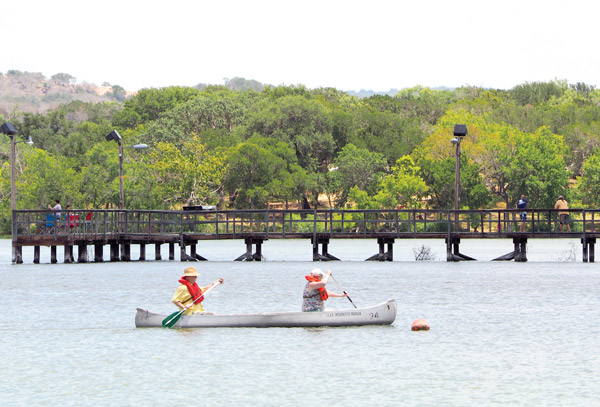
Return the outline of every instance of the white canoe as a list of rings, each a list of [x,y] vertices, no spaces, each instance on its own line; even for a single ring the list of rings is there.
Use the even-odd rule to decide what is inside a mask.
[[[396,316],[396,307],[395,300],[391,299],[380,304],[366,308],[352,308],[340,310],[328,310],[321,312],[274,312],[239,314],[200,314],[187,316],[183,315],[173,328],[227,327],[304,327],[337,326],[386,325],[392,324]],[[168,316],[152,313],[138,307],[135,322],[136,327],[162,327],[162,321]]]

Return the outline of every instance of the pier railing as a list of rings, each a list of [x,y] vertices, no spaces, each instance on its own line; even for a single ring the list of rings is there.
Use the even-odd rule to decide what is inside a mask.
[[[516,209],[472,210],[356,210],[320,209],[316,210],[223,210],[189,211],[107,210],[62,210],[60,215],[49,210],[13,210],[12,236],[14,241],[43,240],[66,237],[70,240],[91,240],[120,238],[124,236],[151,239],[159,239],[169,236],[173,238],[218,239],[258,236],[264,238],[295,238],[327,235],[331,237],[354,238],[388,237],[393,238],[433,238],[449,235],[468,238],[509,237],[525,232],[529,237],[560,237],[600,233],[600,209],[571,209],[561,232],[558,210],[550,209],[529,209],[522,232],[520,214],[524,211]]]

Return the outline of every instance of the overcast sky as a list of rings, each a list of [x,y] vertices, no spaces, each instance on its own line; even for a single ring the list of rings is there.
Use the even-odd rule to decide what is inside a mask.
[[[221,84],[225,78],[242,77],[273,85],[304,85],[310,88],[334,87],[340,90],[369,90],[382,91],[419,85],[431,87],[469,85],[507,89],[524,82],[566,80],[570,83],[582,82],[600,87],[600,63],[598,19],[600,4],[597,0],[502,0],[400,0],[392,1],[316,0],[211,0],[134,1],[130,0],[2,0],[0,73],[15,70],[41,73],[48,77],[58,73],[68,73],[81,82],[119,85],[128,90],[176,85],[192,86],[200,83]]]

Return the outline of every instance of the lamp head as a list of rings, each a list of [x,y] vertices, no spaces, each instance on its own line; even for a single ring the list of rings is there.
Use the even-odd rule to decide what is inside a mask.
[[[115,140],[118,143],[120,143],[121,139],[121,137],[117,131],[115,130],[113,130],[106,136],[105,137],[107,141]]]
[[[455,144],[460,144],[460,139],[456,137],[455,137],[451,139],[451,143],[457,145]]]
[[[0,126],[0,132],[2,133],[10,136],[18,134],[17,133],[17,132],[13,125],[11,123],[7,122],[6,122]]]
[[[453,133],[455,137],[465,137],[467,134],[467,126],[462,124],[458,124],[454,126],[454,133]]]

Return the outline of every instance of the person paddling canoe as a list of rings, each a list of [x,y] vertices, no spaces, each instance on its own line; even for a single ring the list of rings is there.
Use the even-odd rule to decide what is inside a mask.
[[[305,287],[303,293],[303,297],[302,312],[318,311],[324,311],[324,302],[330,297],[346,297],[347,293],[337,293],[326,290],[326,285],[331,274],[331,270],[328,270],[325,276],[322,270],[316,268],[311,271],[311,273],[305,277],[308,282]]]
[[[183,315],[189,315],[204,311],[202,304],[203,298],[198,299],[205,291],[214,286],[224,282],[223,278],[218,279],[209,286],[199,287],[196,281],[199,274],[194,267],[189,267],[184,270],[184,274],[179,281],[181,284],[176,291],[172,298],[172,301],[179,309],[184,310]]]

